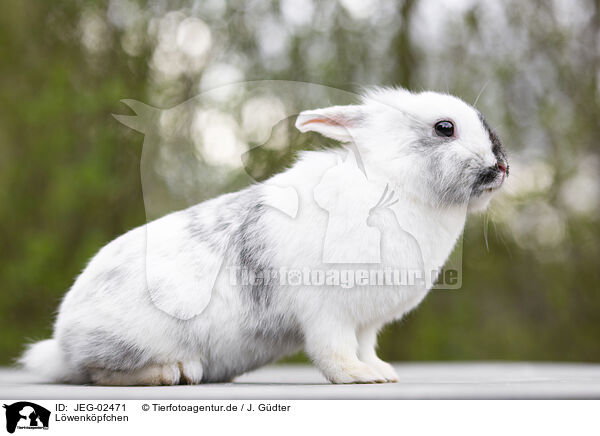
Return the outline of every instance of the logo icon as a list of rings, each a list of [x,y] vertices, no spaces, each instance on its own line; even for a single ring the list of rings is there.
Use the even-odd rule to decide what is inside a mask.
[[[6,428],[9,433],[14,433],[16,429],[48,429],[51,412],[45,408],[32,402],[21,401],[8,405],[2,405],[6,410]]]

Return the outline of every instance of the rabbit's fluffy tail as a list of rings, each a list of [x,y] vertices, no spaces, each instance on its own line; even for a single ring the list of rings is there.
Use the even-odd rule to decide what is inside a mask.
[[[48,339],[30,345],[18,362],[24,366],[27,370],[46,380],[54,382],[65,382],[76,383],[80,381],[81,375],[71,369],[65,360],[63,353],[55,339]]]

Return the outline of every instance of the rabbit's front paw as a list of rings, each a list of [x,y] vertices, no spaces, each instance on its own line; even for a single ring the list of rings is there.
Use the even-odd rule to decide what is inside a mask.
[[[323,372],[330,382],[337,384],[364,383],[383,383],[387,381],[381,374],[366,364],[357,360],[354,362],[347,362],[337,365],[333,365]]]
[[[386,382],[398,382],[398,376],[393,366],[386,362],[380,359],[366,362],[369,366],[383,377],[385,378]]]

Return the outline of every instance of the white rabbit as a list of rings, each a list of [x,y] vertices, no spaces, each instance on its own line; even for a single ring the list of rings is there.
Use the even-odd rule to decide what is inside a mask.
[[[63,299],[55,325],[53,338],[31,345],[21,360],[27,368],[54,381],[116,385],[165,385],[207,382],[223,382],[303,348],[325,377],[333,383],[393,382],[398,378],[393,368],[376,356],[376,335],[383,325],[399,319],[423,300],[436,274],[444,264],[463,229],[468,211],[483,210],[508,174],[508,163],[500,142],[479,112],[456,97],[432,92],[414,93],[405,90],[377,88],[366,93],[359,104],[304,111],[297,118],[296,127],[303,132],[312,131],[354,146],[306,153],[289,169],[260,184],[219,197],[166,216],[130,231],[109,243],[96,254]],[[273,272],[321,271],[340,272],[370,268],[374,265],[324,264],[323,249],[329,213],[315,201],[314,191],[328,171],[347,157],[348,150],[354,150],[371,189],[356,189],[348,211],[384,207],[387,212],[370,211],[369,225],[379,230],[382,240],[382,264],[423,269],[423,282],[382,286],[356,279],[353,286],[303,281],[299,287],[281,278],[266,279]],[[299,211],[293,218],[269,206],[269,186],[294,187]],[[326,186],[330,195],[350,189],[344,177],[328,179]],[[361,235],[355,233],[345,242],[336,235],[339,253],[355,250]],[[244,282],[240,271],[256,272],[261,280]],[[157,249],[146,253],[146,240],[152,234]],[[363,222],[346,230],[356,233]]]

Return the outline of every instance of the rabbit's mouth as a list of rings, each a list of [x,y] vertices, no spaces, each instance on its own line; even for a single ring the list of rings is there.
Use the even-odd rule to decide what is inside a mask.
[[[490,193],[495,191],[499,189],[503,186],[506,176],[504,175],[502,175],[499,181],[494,183],[494,185],[489,187],[486,187],[485,190]]]
[[[492,193],[496,191],[502,187],[506,178],[506,172],[498,169],[494,167],[490,168],[487,168],[481,171],[477,176],[475,181],[473,185],[473,195],[479,195],[483,193]]]

